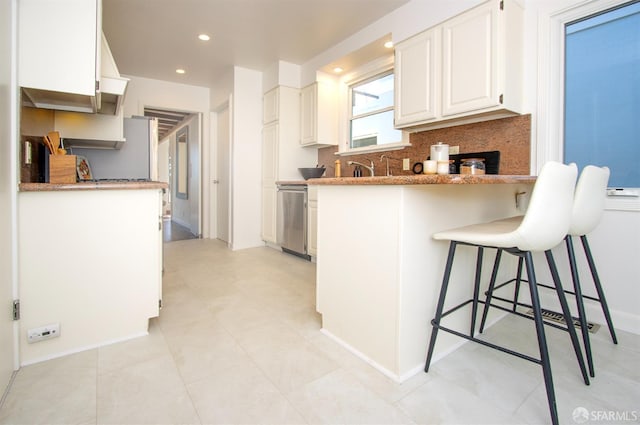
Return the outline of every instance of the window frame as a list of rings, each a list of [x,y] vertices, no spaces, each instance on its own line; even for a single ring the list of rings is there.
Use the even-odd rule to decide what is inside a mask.
[[[537,91],[537,132],[532,150],[532,172],[539,171],[543,164],[548,160],[564,161],[564,94],[565,26],[570,23],[613,8],[629,3],[629,0],[593,0],[567,8],[552,10],[547,15],[549,19],[540,20],[538,24],[538,34],[539,58],[547,58],[538,62],[538,86],[546,89]],[[607,196],[605,210],[630,211],[640,211],[640,197],[623,197]],[[628,188],[634,190],[639,188]]]
[[[339,80],[340,94],[340,133],[342,142],[339,145],[339,149],[336,155],[346,156],[351,155],[355,155],[372,152],[380,152],[398,150],[410,146],[408,133],[399,129],[402,139],[398,142],[379,145],[375,145],[355,148],[350,147],[351,136],[350,133],[350,125],[352,118],[352,106],[351,87],[390,73],[395,73],[394,64],[394,56],[391,54],[368,63],[356,69],[352,72],[344,76]],[[394,106],[384,109],[391,110],[395,109],[395,104]],[[358,115],[359,118],[368,115],[366,114]],[[382,110],[378,110],[376,113],[382,112]]]

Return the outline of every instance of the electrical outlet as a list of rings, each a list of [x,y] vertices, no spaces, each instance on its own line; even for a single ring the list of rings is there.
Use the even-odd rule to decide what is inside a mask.
[[[29,166],[32,162],[32,147],[31,142],[25,140],[24,145],[24,164]]]
[[[450,146],[449,151],[450,154],[453,155],[459,154],[459,146]]]
[[[27,332],[27,342],[30,343],[38,342],[43,340],[52,338],[60,336],[60,323],[56,323],[37,328],[29,329]]]
[[[410,169],[410,158],[404,158],[403,161],[403,170],[406,171]]]

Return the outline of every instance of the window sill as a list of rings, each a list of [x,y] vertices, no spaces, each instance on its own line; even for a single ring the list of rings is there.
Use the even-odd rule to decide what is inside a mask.
[[[607,196],[605,203],[605,210],[612,211],[625,211],[640,212],[640,198],[636,197],[617,197]]]
[[[412,143],[406,142],[395,143],[382,145],[370,146],[358,148],[351,149],[347,151],[340,151],[335,153],[335,155],[340,156],[344,156],[357,155],[375,152],[380,152],[398,150],[403,149],[406,147],[410,147]]]

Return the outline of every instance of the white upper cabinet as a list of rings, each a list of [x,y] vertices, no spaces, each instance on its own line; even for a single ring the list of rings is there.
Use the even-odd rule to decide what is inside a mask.
[[[396,128],[429,127],[433,128],[516,115],[522,112],[523,48],[523,10],[514,0],[490,0],[439,25],[396,45]]]
[[[18,79],[27,101],[36,107],[81,112],[96,112],[96,87],[99,82],[101,33],[101,0],[18,0]]]
[[[279,88],[275,88],[264,94],[263,99],[263,124],[267,124],[274,121],[278,120],[279,108]]]
[[[436,119],[439,114],[439,98],[436,92],[439,79],[440,32],[435,29],[431,29],[415,36],[397,45],[395,51],[395,80],[396,84],[394,92],[395,100],[395,125],[399,127],[408,124]]]
[[[338,144],[338,122],[337,93],[337,85],[327,81],[318,81],[303,88],[300,94],[300,103],[301,107],[300,116],[300,144],[304,146],[326,146]]]

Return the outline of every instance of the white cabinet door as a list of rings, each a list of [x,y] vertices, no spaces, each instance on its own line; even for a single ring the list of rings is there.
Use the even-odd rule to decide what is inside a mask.
[[[277,190],[276,185],[278,161],[278,135],[279,131],[277,121],[268,125],[263,128],[262,163],[262,239],[268,242],[276,243],[276,224]]]
[[[429,121],[436,118],[439,114],[439,86],[435,83],[439,82],[438,70],[440,50],[440,33],[436,28],[419,34],[407,40],[397,44],[395,50],[395,88],[394,92],[395,100],[395,126],[401,126],[408,123]]]
[[[300,95],[301,103],[301,115],[300,134],[301,132],[300,143],[303,145],[307,145],[315,143],[317,138],[317,95],[318,85],[315,83],[303,88]]]
[[[317,190],[317,186],[308,186],[308,207],[307,211],[308,215],[307,222],[307,248],[308,254],[314,257],[317,257],[317,217],[318,209]]]
[[[275,184],[268,186],[263,186],[262,191],[262,238],[265,242],[276,243],[276,228],[277,206],[277,188]]]
[[[279,129],[277,123],[273,123],[264,127],[262,136],[263,140],[262,153],[262,184],[274,183],[278,177],[277,175],[278,161],[278,145]]]
[[[98,37],[101,33],[100,12],[100,0],[21,0],[19,6],[18,42],[19,86],[27,88],[26,92],[33,97],[32,101],[39,107],[55,106],[59,99],[49,92],[56,92],[78,96],[64,99],[72,109],[75,101],[81,103],[88,108],[95,107],[95,99],[92,100],[94,106],[86,106],[87,98],[95,98],[96,84],[99,79],[100,41]],[[96,112],[90,110],[79,109],[78,112]],[[52,109],[62,109],[56,106]]]
[[[304,146],[329,146],[338,144],[338,125],[337,90],[335,84],[327,81],[318,81],[303,88],[300,95],[300,144]]]
[[[498,1],[491,1],[454,18],[444,23],[442,29],[443,60],[442,65],[442,116],[448,116],[495,106],[500,104],[498,89],[498,25],[500,9]]]
[[[263,101],[263,124],[270,123],[278,119],[279,106],[279,92],[278,88],[275,88],[264,94]]]

